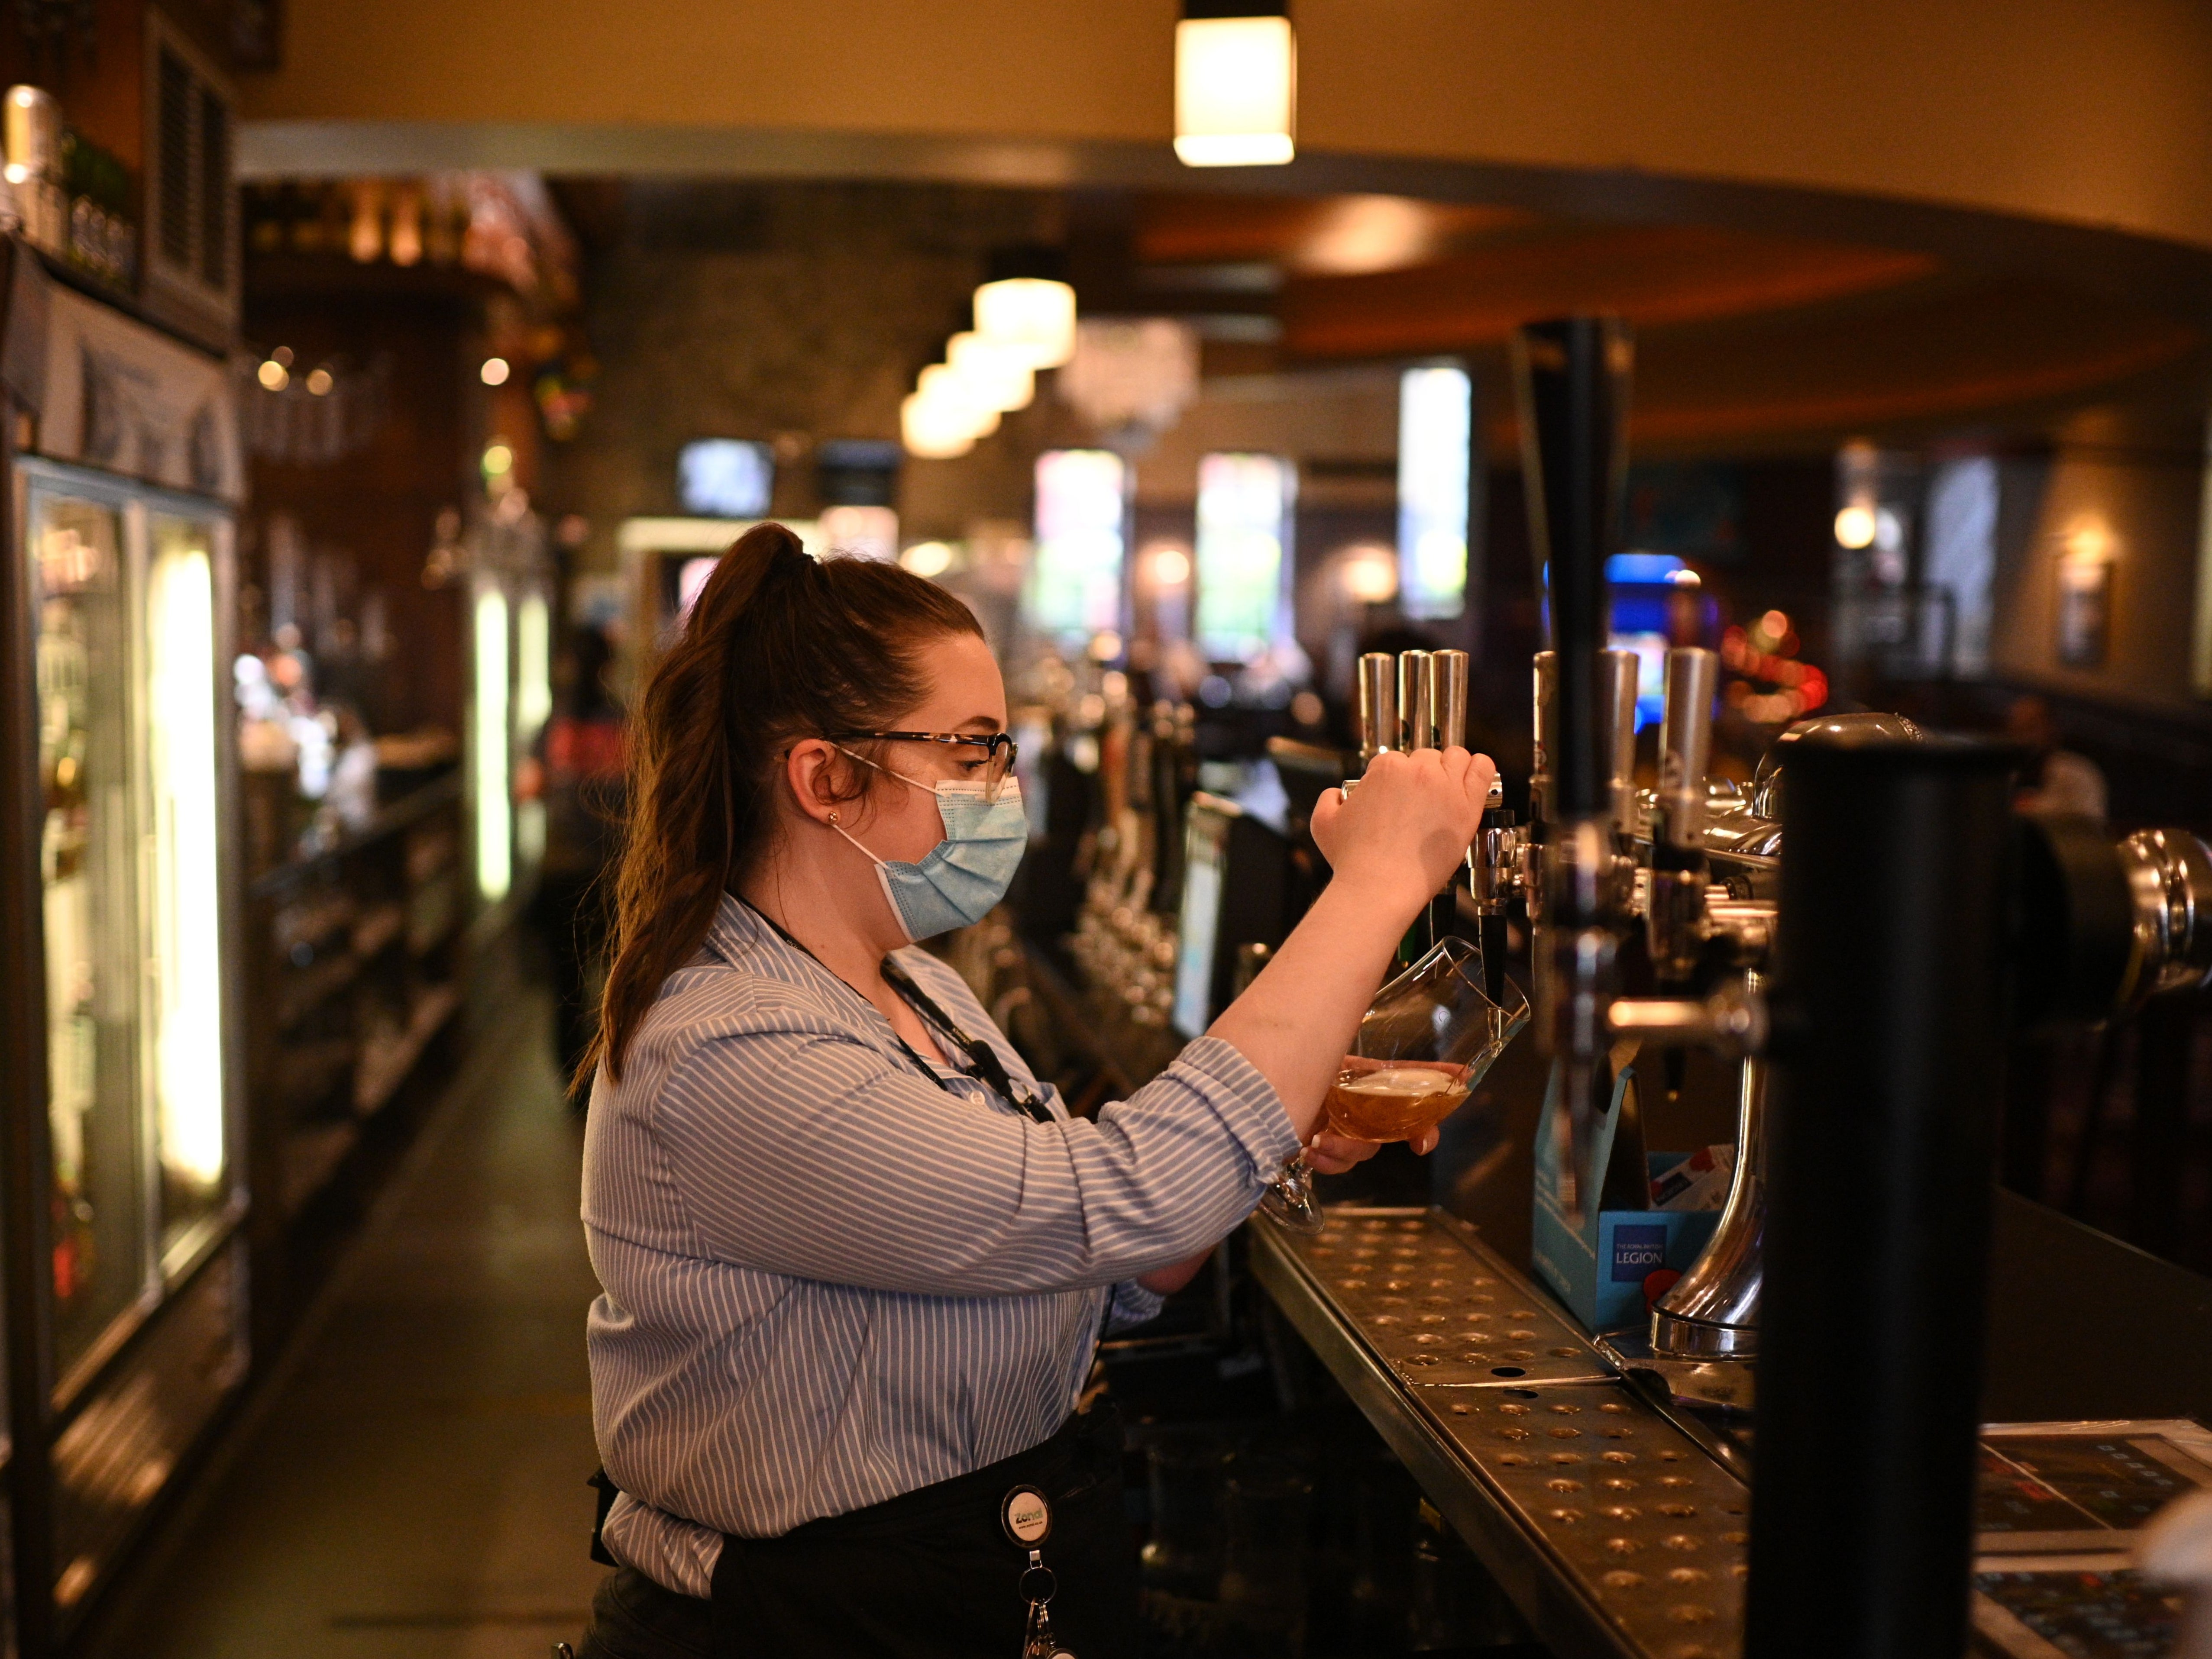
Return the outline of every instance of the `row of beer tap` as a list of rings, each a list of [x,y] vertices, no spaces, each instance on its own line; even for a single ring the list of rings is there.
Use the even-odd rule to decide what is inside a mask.
[[[1756,1358],[1758,1416],[1747,1652],[1806,1652],[1802,1609],[1818,1600],[1847,1608],[1822,1651],[1884,1656],[1957,1653],[1971,1542],[1973,1453],[1995,1128],[2010,1034],[2042,1022],[2104,1020],[2212,976],[2212,850],[2185,831],[2144,830],[2116,845],[2089,825],[2014,814],[2009,752],[1929,734],[1892,713],[1832,714],[1786,730],[1746,787],[1716,775],[1711,751],[1720,660],[1696,646],[1668,651],[1655,781],[1638,787],[1638,657],[1607,647],[1605,570],[1624,469],[1628,341],[1613,322],[1577,318],[1522,330],[1514,347],[1531,530],[1549,637],[1532,664],[1534,756],[1524,819],[1493,794],[1464,870],[1407,939],[1410,951],[1473,916],[1493,983],[1506,972],[1508,918],[1526,919],[1532,1025],[1562,1107],[1544,1118],[1570,1210],[1599,1207],[1603,1174],[1591,1162],[1613,1101],[1610,1065],[1626,1041],[1650,1052],[1639,1073],[1676,1076],[1670,1057],[1702,1047],[1735,1066],[1737,1153],[1729,1194],[1704,1253],[1653,1305],[1648,1342],[1657,1359],[1722,1368]],[[1121,693],[1082,723],[1099,797],[1073,946],[1085,978],[1138,1026],[1178,1024],[1176,905],[1198,772],[1188,711]],[[1469,657],[1440,650],[1361,657],[1355,675],[1361,771],[1381,752],[1463,745],[1468,733]],[[1224,893],[1282,879],[1266,862],[1214,868]],[[1223,950],[1280,934],[1227,930]],[[1333,785],[1340,759],[1309,754]]]
[[[1184,809],[1195,788],[1194,710],[1162,699],[1146,705],[1118,674],[1097,696],[1095,720],[1079,736],[1087,744],[1097,791],[1081,902],[1069,947],[1087,985],[1116,1002],[1121,1015],[1140,1027],[1165,1028],[1171,1010],[1176,971]]]
[[[1705,1253],[1654,1308],[1651,1348],[1707,1365],[1757,1356],[1758,1419],[1746,1640],[1748,1655],[1953,1656],[1964,1645],[1996,1143],[2006,1050],[2017,1030],[2121,1017],[2153,996],[2212,979],[2212,849],[2185,830],[2143,830],[2117,845],[2087,822],[2017,814],[2010,801],[2020,757],[2000,745],[1931,736],[1893,715],[1842,715],[1802,724],[1773,747],[1747,794],[1711,776],[1711,722],[1719,663],[1698,648],[1668,652],[1656,789],[1633,787],[1634,657],[1606,649],[1605,562],[1619,515],[1631,346],[1617,320],[1580,317],[1521,330],[1513,351],[1532,539],[1551,635],[1534,671],[1536,756],[1526,824],[1492,814],[1470,851],[1469,897],[1485,917],[1517,903],[1529,921],[1534,1033],[1553,1064],[1563,1198],[1571,1211],[1597,1202],[1589,1155],[1613,1098],[1605,1069],[1616,1044],[1719,1051],[1741,1067],[1735,1185]],[[1623,947],[1640,935],[1656,994],[1626,994]],[[1803,1614],[1816,1604],[1835,1611],[1812,1633]]]
[[[1606,500],[1618,481],[1626,337],[1615,324],[1582,319],[1525,330],[1516,347],[1536,550],[1554,641],[1533,661],[1534,758],[1525,823],[1504,809],[1498,785],[1467,862],[1468,905],[1481,920],[1486,965],[1494,984],[1504,971],[1505,917],[1516,908],[1526,915],[1538,1040],[1555,1060],[1567,1109],[1557,1120],[1568,1207],[1584,1204],[1591,1141],[1609,1093],[1607,1059],[1625,1039],[1661,1051],[1701,1046],[1740,1067],[1735,1181],[1709,1248],[1654,1308],[1650,1342],[1660,1355],[1746,1359],[1756,1352],[1766,1200],[1766,1054],[1775,1019],[1768,995],[1779,929],[1785,772],[1796,747],[1917,745],[1931,740],[1907,717],[1871,711],[1806,719],[1781,734],[1747,790],[1712,772],[1713,713],[1721,685],[1718,654],[1691,646],[1666,652],[1656,788],[1636,784],[1637,654],[1603,647],[1603,547],[1611,521]],[[2021,988],[2031,1014],[2100,1020],[2127,1012],[2156,992],[2203,983],[2212,966],[2212,850],[2184,831],[2140,831],[2113,848],[2082,826],[2027,825],[2029,863],[2095,893],[2043,925],[2058,935],[2103,910],[2116,944],[2081,939],[2047,938],[2043,956],[2067,963]],[[1465,653],[1419,651],[1361,658],[1357,685],[1361,769],[1380,751],[1463,742],[1467,718]],[[1623,995],[1620,958],[1630,935],[1639,935],[1656,995]]]

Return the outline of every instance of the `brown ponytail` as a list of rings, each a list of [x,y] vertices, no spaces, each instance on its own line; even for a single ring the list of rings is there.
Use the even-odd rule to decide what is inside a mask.
[[[617,1081],[630,1042],[668,978],[698,953],[724,894],[759,853],[772,819],[772,788],[777,758],[793,739],[835,731],[885,728],[926,696],[918,647],[944,634],[981,633],[973,615],[952,595],[892,564],[844,556],[817,562],[787,528],[769,523],[746,532],[723,556],[701,590],[681,637],[651,675],[630,730],[630,820],[615,889],[612,954],[598,1033],[571,1085],[586,1089],[602,1059]]]

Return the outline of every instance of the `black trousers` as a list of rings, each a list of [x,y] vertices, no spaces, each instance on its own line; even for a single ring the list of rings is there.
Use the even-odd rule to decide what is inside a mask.
[[[808,1523],[776,1540],[726,1539],[710,1601],[678,1595],[625,1568],[602,1584],[579,1659],[1018,1659],[1028,1608],[1017,1587],[1027,1557],[1000,1530],[1000,1503],[1015,1485],[1036,1486],[1049,1497],[1054,1523],[1041,1554],[1058,1582],[1049,1609],[1056,1640],[1084,1659],[1133,1658],[1138,1647],[1134,1564],[1121,1493],[1120,1420],[1103,1403],[1030,1452],[860,1511]]]

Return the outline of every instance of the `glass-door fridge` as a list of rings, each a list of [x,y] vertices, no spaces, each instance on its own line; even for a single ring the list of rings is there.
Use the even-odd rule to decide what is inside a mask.
[[[238,919],[228,650],[233,520],[227,503],[27,456],[14,463],[15,633],[30,649],[0,656],[21,679],[0,707],[24,711],[0,737],[18,781],[34,766],[37,956],[44,978],[44,1038],[10,1070],[0,1227],[5,1232],[15,1614],[27,1654],[62,1642],[245,1371],[239,1029],[234,1004]]]

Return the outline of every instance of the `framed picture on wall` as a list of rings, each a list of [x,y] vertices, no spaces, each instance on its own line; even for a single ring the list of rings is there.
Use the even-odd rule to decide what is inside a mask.
[[[2066,557],[2059,560],[2056,612],[2057,653],[2060,662],[2069,667],[2089,669],[2101,667],[2106,662],[2110,609],[2112,564],[2108,560]]]

